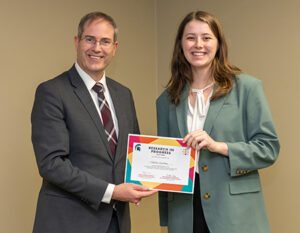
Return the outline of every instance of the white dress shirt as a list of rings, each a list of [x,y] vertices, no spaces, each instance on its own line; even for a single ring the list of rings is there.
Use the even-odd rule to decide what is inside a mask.
[[[203,92],[203,91],[212,86],[213,86],[213,83],[212,83],[202,89],[192,89],[192,93],[193,92],[197,93],[196,96],[194,108],[193,108],[188,99],[188,109],[187,120],[188,132],[190,132],[196,130],[203,130],[203,128],[206,118],[207,114],[210,104],[210,99],[212,95],[213,91],[211,91],[207,99],[206,104]],[[196,155],[195,161],[196,167],[195,171],[199,174],[198,162],[199,158],[200,150],[198,154],[197,152]]]
[[[80,76],[85,84],[92,98],[99,115],[100,118],[103,124],[102,117],[100,111],[97,93],[92,89],[96,83],[96,81],[92,78],[84,71],[81,68],[77,63],[75,63],[75,67]],[[107,101],[110,108],[111,113],[113,120],[114,126],[116,130],[117,138],[119,133],[118,123],[115,111],[111,97],[106,83],[106,79],[105,72],[99,82],[103,84],[104,90],[104,95]],[[102,202],[109,204],[111,200],[115,185],[109,183],[106,190],[104,195],[101,201]]]

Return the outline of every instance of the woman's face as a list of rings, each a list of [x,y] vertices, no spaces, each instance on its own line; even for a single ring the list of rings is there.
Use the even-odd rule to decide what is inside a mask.
[[[200,69],[209,68],[216,54],[218,47],[218,41],[207,23],[197,20],[191,20],[185,27],[182,38],[182,46],[184,55],[187,60],[190,64],[193,69]]]

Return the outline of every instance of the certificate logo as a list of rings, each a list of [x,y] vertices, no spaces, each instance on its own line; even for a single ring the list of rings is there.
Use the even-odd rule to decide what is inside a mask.
[[[136,144],[134,148],[135,148],[136,151],[141,151],[141,144]]]
[[[182,153],[184,155],[188,155],[189,153],[189,149],[185,148],[183,148]]]

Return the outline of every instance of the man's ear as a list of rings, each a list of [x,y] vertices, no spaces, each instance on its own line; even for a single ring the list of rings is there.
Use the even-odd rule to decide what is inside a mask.
[[[117,40],[114,44],[115,50],[117,48],[119,43],[118,42]]]
[[[74,36],[74,40],[75,48],[77,49],[78,48],[79,40],[78,36]]]

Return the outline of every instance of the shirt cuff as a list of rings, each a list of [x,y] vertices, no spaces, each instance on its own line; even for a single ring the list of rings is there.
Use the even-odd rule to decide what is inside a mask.
[[[107,204],[109,204],[111,201],[112,196],[115,186],[116,185],[112,184],[109,183],[102,199],[101,202],[103,202]]]

